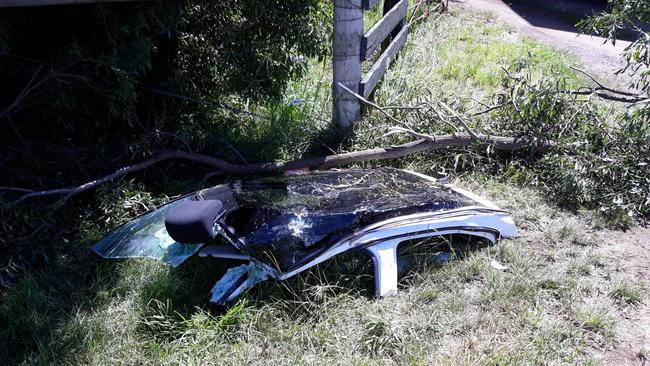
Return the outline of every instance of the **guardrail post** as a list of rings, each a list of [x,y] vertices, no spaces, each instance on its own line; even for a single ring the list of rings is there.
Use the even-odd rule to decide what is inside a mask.
[[[339,82],[354,92],[358,92],[362,72],[360,50],[364,27],[362,0],[334,0],[333,50],[333,83],[332,87],[334,103],[333,117],[339,127],[347,127],[361,118],[361,104],[355,97],[338,86]]]

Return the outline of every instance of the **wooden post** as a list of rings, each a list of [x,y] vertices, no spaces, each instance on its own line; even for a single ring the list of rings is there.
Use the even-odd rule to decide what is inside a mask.
[[[333,83],[332,87],[334,103],[333,117],[339,127],[346,128],[361,118],[361,104],[355,97],[338,86],[339,82],[357,93],[361,77],[361,64],[360,49],[364,28],[362,0],[334,0],[333,50]]]
[[[405,24],[405,20],[402,20],[391,33],[382,44],[381,50],[385,50],[389,46],[391,42],[399,33]],[[384,0],[383,14],[385,15],[389,13],[401,0]]]

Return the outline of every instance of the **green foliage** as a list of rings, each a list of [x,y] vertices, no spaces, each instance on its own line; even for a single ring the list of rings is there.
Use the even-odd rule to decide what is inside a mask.
[[[492,131],[504,131],[509,134],[526,138],[532,141],[555,141],[557,148],[530,163],[520,162],[533,169],[524,179],[528,183],[536,184],[544,188],[550,199],[570,208],[584,207],[598,210],[613,222],[625,225],[633,219],[647,214],[650,210],[650,147],[647,143],[650,139],[650,120],[631,118],[626,114],[608,122],[603,115],[611,114],[612,110],[591,101],[566,92],[566,86],[563,80],[545,78],[535,82],[526,76],[505,78],[506,90],[496,98],[505,106],[493,114],[497,119]]]
[[[283,153],[274,139],[280,134],[287,146],[297,127],[298,108],[275,108],[269,121],[259,125],[223,107],[223,101],[242,110],[281,100],[288,85],[308,69],[305,60],[323,58],[329,50],[330,4],[319,0],[278,1],[244,0],[226,1],[188,1],[139,2],[3,9],[0,15],[0,118],[0,186],[28,187],[35,190],[78,185],[136,161],[140,161],[163,149],[179,149],[205,152],[227,159],[241,159],[233,144],[246,147],[244,154],[248,159],[273,160]],[[97,202],[86,195],[67,207],[49,207],[53,200],[33,201],[19,207],[8,206],[21,192],[0,192],[0,248],[5,253],[0,265],[0,283],[12,281],[3,274],[20,272],[30,263],[40,262],[52,252],[52,246],[70,241],[82,221],[86,231],[81,237],[92,237],[99,229],[88,224],[98,212],[91,207],[96,204],[110,220],[98,226],[104,231],[143,209],[151,208],[152,190],[181,193],[194,187],[207,172],[196,169],[174,170],[162,165],[146,171],[146,179],[136,178],[139,183],[126,188],[131,192],[99,191]],[[171,98],[160,90],[219,102],[210,105]],[[123,193],[132,196],[125,201],[115,200]],[[133,203],[134,207],[115,207],[106,200],[119,205]]]
[[[551,198],[570,207],[583,207],[598,209],[615,222],[626,224],[631,218],[646,215],[650,210],[650,148],[647,143],[650,139],[650,33],[643,31],[638,24],[650,22],[650,0],[610,0],[608,11],[583,20],[579,25],[583,31],[603,36],[614,42],[622,31],[631,32],[636,38],[623,52],[624,66],[617,73],[628,73],[632,79],[632,87],[640,98],[638,102],[627,105],[623,113],[612,109],[599,111],[599,106],[592,102],[591,98],[581,99],[567,92],[571,87],[564,79],[547,78],[534,82],[529,78],[508,78],[506,85],[507,91],[499,96],[506,106],[499,111],[501,123],[496,126],[533,140],[555,140],[560,146],[554,153],[545,156],[535,163],[536,173],[533,180],[546,188]],[[606,120],[603,115],[618,113],[618,118]]]
[[[188,89],[193,89],[204,97],[213,97],[233,93],[252,98],[269,97],[277,99],[290,77],[301,75],[307,65],[299,59],[323,56],[328,48],[329,31],[331,26],[327,2],[311,0],[288,1],[276,0],[249,0],[232,2],[192,1],[186,8],[179,38],[180,73],[184,79],[189,81]]]
[[[307,66],[302,58],[318,58],[327,54],[330,23],[329,4],[316,0],[282,1],[237,0],[225,2],[203,1],[83,5],[71,7],[19,8],[6,10],[0,20],[1,47],[0,66],[3,88],[0,92],[0,120],[6,133],[0,137],[0,145],[18,153],[3,163],[2,184],[36,187],[47,187],[69,185],[107,171],[106,164],[118,166],[135,159],[140,159],[159,149],[180,147],[200,150],[204,140],[224,118],[222,103],[210,106],[174,99],[159,93],[160,89],[209,100],[227,100],[230,104],[246,109],[249,102],[278,101],[290,80],[303,74]],[[4,112],[5,106],[10,106],[24,88],[28,93],[15,108]]]
[[[610,0],[608,10],[602,13],[583,20],[578,24],[583,31],[605,37],[615,43],[621,32],[625,31],[634,34],[635,39],[625,50],[623,58],[627,64],[618,73],[628,73],[634,77],[633,87],[640,90],[646,94],[650,93],[650,34],[639,27],[640,23],[650,24],[650,0]],[[646,118],[650,115],[648,111],[650,107],[646,106]]]
[[[630,106],[624,118],[629,129],[628,133],[623,134],[622,138],[635,145],[640,142],[634,136],[646,129],[650,116],[650,32],[645,31],[638,25],[650,23],[650,0],[610,0],[608,11],[588,18],[578,24],[584,32],[600,35],[615,43],[621,32],[631,33],[635,39],[623,50],[622,58],[625,63],[623,67],[616,73],[620,74],[628,74],[631,78],[632,82],[630,86],[640,97],[645,98]]]
[[[505,91],[497,95],[497,103],[504,106],[494,113],[498,117],[498,122],[492,127],[493,131],[527,138],[534,142],[561,141],[574,142],[579,131],[578,127],[589,119],[598,121],[589,110],[578,104],[571,96],[559,92],[565,88],[563,79],[557,80],[545,78],[534,82],[529,73],[525,73],[522,77],[505,77],[504,81]],[[595,125],[590,127],[598,129],[604,126]]]

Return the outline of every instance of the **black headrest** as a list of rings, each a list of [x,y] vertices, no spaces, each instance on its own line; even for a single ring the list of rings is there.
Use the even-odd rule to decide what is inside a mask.
[[[195,244],[210,242],[217,235],[214,231],[214,223],[223,206],[222,202],[217,200],[187,200],[176,206],[166,218],[165,223],[166,228],[170,236],[176,241],[180,243]]]

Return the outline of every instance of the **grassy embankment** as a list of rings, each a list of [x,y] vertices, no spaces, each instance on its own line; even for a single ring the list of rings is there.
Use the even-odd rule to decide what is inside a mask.
[[[138,189],[138,185],[127,180],[99,192],[102,203],[70,240],[74,242],[70,251],[58,254],[45,269],[26,275],[0,305],[1,360],[8,362],[71,364],[386,364],[597,364],[600,352],[617,344],[617,330],[626,312],[635,310],[647,297],[646,284],[633,275],[619,270],[624,259],[609,252],[609,245],[618,235],[601,228],[590,212],[570,213],[551,205],[534,189],[521,187],[471,166],[472,152],[445,155],[427,154],[381,163],[431,174],[449,173],[453,182],[484,195],[512,211],[522,236],[441,266],[424,264],[404,278],[398,296],[379,300],[372,298],[371,267],[365,264],[360,273],[351,274],[338,270],[343,259],[330,262],[281,284],[266,283],[255,288],[226,310],[208,304],[208,291],[223,271],[208,259],[194,259],[175,271],[150,260],[103,262],[88,253],[88,246],[116,225],[166,199]],[[521,36],[484,14],[452,13],[423,24],[414,31],[405,50],[376,93],[375,100],[384,105],[406,104],[433,94],[470,110],[500,88],[503,67],[528,58],[535,78],[555,72],[577,82],[569,67],[575,59]],[[391,123],[377,113],[371,113],[339,147],[330,145],[329,69],[327,64],[313,64],[308,78],[292,85],[282,105],[261,107],[256,111],[277,116],[277,121],[244,120],[224,138],[245,156],[262,160],[295,158],[326,145],[341,152],[403,141],[380,138]],[[430,133],[445,131],[446,126],[413,119],[413,128]],[[490,267],[490,259],[509,267],[504,271]],[[289,106],[293,99],[303,100],[300,106]],[[640,358],[649,350],[637,349]]]

